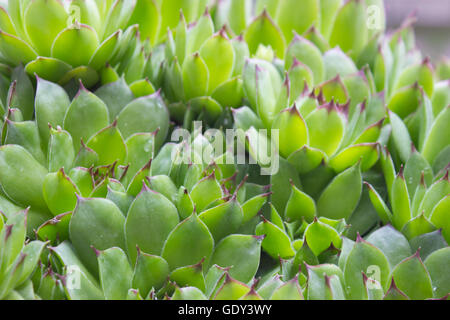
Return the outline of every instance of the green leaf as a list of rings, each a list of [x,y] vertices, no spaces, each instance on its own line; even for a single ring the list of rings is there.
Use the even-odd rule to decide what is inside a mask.
[[[423,149],[422,154],[429,163],[433,164],[435,160],[439,154],[446,146],[450,145],[450,138],[449,128],[447,124],[450,122],[450,107],[446,107],[438,116],[435,121],[425,141]]]
[[[66,281],[65,289],[69,298],[73,300],[100,300],[105,298],[103,292],[99,287],[97,281],[80,261],[78,256],[75,252],[74,249],[69,241],[64,241],[56,247],[53,247],[52,250],[56,255],[62,264],[71,267],[65,271]]]
[[[80,167],[76,167],[78,168],[73,168],[68,174],[70,178],[77,186],[77,187],[80,191],[82,196],[87,197],[92,191],[94,187],[94,182],[90,172],[88,169]]]
[[[35,113],[36,121],[42,141],[42,145],[44,146],[44,150],[46,150],[50,136],[50,132],[48,124],[55,128],[59,125],[62,126],[66,112],[69,107],[70,103],[69,97],[62,87],[45,80],[38,78],[37,81],[37,86],[35,102]]]
[[[0,31],[0,51],[3,57],[7,60],[14,65],[26,64],[35,59],[36,59],[37,55],[33,48],[30,47],[27,43],[13,35],[7,33],[3,31]]]
[[[100,282],[104,293],[107,300],[123,300],[127,297],[129,289],[131,285],[132,274],[132,270],[125,252],[121,248],[113,247],[106,250],[96,252],[98,258]]]
[[[99,45],[94,48],[95,51],[91,53],[89,57],[87,55],[85,58],[88,62],[89,67],[94,68],[92,69],[98,70],[105,66],[108,61],[112,58],[118,46],[120,37],[122,34],[121,30],[118,30],[105,40]],[[87,64],[84,62],[83,60],[83,64]],[[95,41],[96,37],[93,38]],[[73,65],[76,66],[75,62]],[[93,46],[93,42],[91,40],[92,44]]]
[[[121,134],[117,128],[117,122],[113,122],[113,124],[103,129],[94,135],[89,139],[87,143],[87,147],[95,151],[99,156],[97,165],[108,165],[116,162],[120,165],[124,164],[127,157],[127,151],[126,146]]]
[[[22,253],[26,255],[25,257],[24,266],[20,278],[17,282],[18,286],[22,284],[32,275],[36,268],[42,252],[47,243],[38,240],[34,240],[25,245],[22,251]]]
[[[412,218],[410,205],[410,201],[409,197],[406,183],[405,179],[403,175],[403,166],[395,179],[392,186],[391,197],[391,203],[393,215],[392,221],[393,225],[396,229],[401,230],[406,223]]]
[[[428,255],[439,249],[447,247],[448,245],[444,238],[443,238],[441,230],[437,230],[432,232],[418,236],[410,240],[410,244],[413,252],[419,250],[421,259],[424,260],[428,257]]]
[[[75,156],[73,145],[73,141],[71,135],[66,131],[61,129],[61,127],[57,127],[57,129],[50,129],[50,136],[47,159],[48,157],[48,167],[50,172],[55,172],[61,168],[63,168],[66,170],[70,170],[72,166]]]
[[[105,20],[103,26],[102,37],[105,38],[110,36],[114,32],[119,29],[125,29],[126,26],[131,17],[136,6],[136,0],[130,1],[114,1],[114,3],[110,5],[107,15],[104,16]]]
[[[402,230],[402,233],[409,239],[411,239],[422,234],[430,233],[431,232],[436,230],[437,228],[422,214],[418,215],[420,216],[415,217],[405,224],[405,225]]]
[[[342,244],[342,240],[338,232],[334,229],[328,225],[316,219],[315,218],[314,222],[307,227],[304,234],[305,239],[314,255],[318,256],[332,245],[336,248],[340,248]]]
[[[281,154],[284,158],[288,158],[291,154],[301,148],[308,143],[308,129],[306,126],[305,122],[295,106],[291,107],[293,108],[283,110],[275,119],[272,125],[272,130],[279,130],[279,149]]]
[[[242,204],[242,208],[243,214],[244,215],[242,223],[244,224],[252,220],[262,209],[266,203],[267,199],[270,194],[271,193],[264,193],[255,196],[247,200],[246,202]]]
[[[270,190],[274,193],[271,196],[271,201],[276,209],[280,214],[284,215],[286,206],[290,196],[292,186],[291,181],[299,188],[301,189],[302,184],[301,183],[297,172],[294,166],[282,158],[279,158],[279,169],[277,173],[272,175],[270,182],[272,186]]]
[[[51,51],[52,52],[51,56],[67,63],[75,67],[86,65],[89,63],[99,44],[99,40],[95,31],[92,27],[82,24],[75,24],[61,31],[55,39],[52,46]]]
[[[118,127],[124,138],[127,139],[132,135],[136,133],[149,132],[153,132],[159,128],[159,130],[156,136],[156,147],[158,150],[165,140],[168,131],[169,123],[169,116],[168,111],[158,91],[155,94],[137,99],[128,104],[120,113],[118,117]]]
[[[0,244],[2,248],[2,259],[0,269],[2,273],[7,273],[9,270],[17,268],[16,262],[25,258],[21,258],[22,254],[21,253],[24,243],[26,235],[26,226],[28,210],[22,210],[9,218],[6,222],[4,227],[0,235]],[[1,286],[8,285],[8,281],[4,281]],[[9,281],[17,281],[17,279],[9,279]]]
[[[409,300],[409,296],[408,298],[401,290],[400,291],[396,285],[394,280],[392,280],[390,287],[387,291],[383,298],[383,300]]]
[[[45,157],[41,149],[40,137],[39,136],[38,129],[35,122],[33,121],[17,122],[13,122],[6,118],[3,129],[4,129],[3,137],[5,145],[10,144],[19,145],[24,147],[40,164],[44,165],[46,164]]]
[[[292,68],[296,65],[296,60],[300,62],[310,69],[313,75],[313,79],[312,84],[316,85],[320,83],[324,80],[325,70],[321,52],[313,43],[306,39],[296,34],[294,38],[287,48],[285,64],[285,68],[288,70]]]
[[[214,27],[212,19],[210,14],[207,9],[202,16],[198,20],[195,25],[189,31],[188,36],[188,40],[186,44],[186,54],[188,55],[192,54],[200,49],[204,42],[212,36],[214,32]]]
[[[400,262],[408,257],[412,254],[408,241],[400,232],[396,230],[391,226],[387,225],[377,230],[369,235],[367,242],[372,244],[376,247],[382,251],[388,260],[391,268],[393,268]]]
[[[433,69],[428,58],[425,58],[421,63],[410,66],[404,69],[400,75],[394,86],[394,90],[407,86],[413,85],[414,83],[418,83],[424,90],[427,95],[431,98],[433,94],[434,86],[434,80]]]
[[[450,243],[450,218],[449,220],[450,214],[450,195],[447,195],[441,200],[437,203],[432,212],[430,219],[433,224],[438,228],[442,228],[442,234],[448,243]]]
[[[360,167],[360,163],[357,164],[344,171],[335,177],[322,193],[317,203],[317,211],[319,216],[323,216],[332,219],[341,219],[343,218],[348,219],[351,215],[357,206],[362,193],[362,179]]]
[[[198,216],[194,213],[175,227],[169,235],[164,245],[162,252],[162,256],[168,263],[171,270],[175,269],[182,266],[191,265],[199,261],[204,258],[208,259],[212,253],[214,245],[214,241],[212,236],[205,224],[200,220]],[[194,248],[192,242],[196,244]]]
[[[69,17],[62,3],[57,0],[38,0],[34,1],[31,1],[24,12],[24,25],[29,39],[40,56],[51,56],[51,47],[55,38],[67,25],[67,21]]]
[[[326,39],[329,39],[337,13],[342,3],[342,0],[320,0],[320,5],[321,19],[320,30]]]
[[[378,143],[364,143],[362,144],[353,145],[343,150],[339,153],[330,159],[329,164],[336,172],[341,172],[350,167],[354,165],[360,160],[361,171],[367,171],[375,165],[379,158]]]
[[[432,168],[421,154],[414,149],[405,165],[404,173],[410,199],[413,199],[415,193],[420,183],[421,179],[425,179],[423,181],[428,185],[432,183],[433,175]],[[424,176],[421,178],[421,174]]]
[[[186,100],[206,95],[208,91],[209,79],[210,75],[209,72],[208,67],[205,62],[200,56],[197,52],[192,55],[188,56],[184,62],[182,67],[183,77],[183,84]]]
[[[410,157],[411,153],[411,148],[412,142],[407,128],[403,121],[393,112],[389,112],[389,115],[392,127],[392,139],[402,161],[406,163]]]
[[[48,57],[38,57],[34,60],[25,65],[25,70],[30,76],[34,76],[35,74],[41,78],[54,82],[58,82],[73,68],[70,65],[60,60]]]
[[[228,10],[228,15],[227,19],[230,27],[234,34],[240,34],[246,29],[247,25],[248,16],[251,14],[252,4],[248,2],[239,0],[231,0]]]
[[[236,280],[232,279],[228,273],[226,273],[226,277],[224,282],[213,298],[215,300],[237,300],[247,294],[251,289],[243,283]]]
[[[67,110],[64,120],[64,129],[70,133],[73,139],[75,151],[79,149],[81,144],[81,140],[86,141],[93,135],[108,125],[109,121],[108,109],[102,100],[87,90],[82,86],[76,97],[75,97]]]
[[[291,154],[288,158],[289,163],[293,165],[300,174],[305,174],[312,171],[320,165],[323,161],[327,159],[327,157],[321,150],[310,147],[306,145],[300,149]]]
[[[274,51],[277,57],[283,59],[285,51],[285,46],[286,46],[284,38],[279,28],[270,17],[264,9],[261,15],[255,18],[247,28],[244,35],[244,38],[248,45],[251,55],[255,55],[259,47],[259,46],[263,45],[268,47],[270,46]]]
[[[211,97],[219,103],[220,105],[233,108],[237,108],[241,106],[244,98],[243,83],[242,79],[240,77],[236,77],[228,80],[220,85],[212,92]]]
[[[252,280],[256,273],[260,262],[260,256],[262,237],[246,235],[239,235],[235,234],[226,237],[216,245],[213,254],[209,263],[211,265],[215,264],[224,268],[231,267],[229,272],[232,277],[239,281],[246,283]]]
[[[202,220],[208,228],[214,238],[215,242],[218,242],[226,236],[235,233],[241,225],[243,220],[243,213],[242,208],[238,202],[235,195],[231,200],[227,201],[227,202],[206,210],[202,212],[199,216],[200,220]]]
[[[450,278],[448,272],[445,271],[446,266],[450,265],[450,248],[448,247],[434,252],[428,256],[424,263],[430,275],[432,281],[433,289],[433,296],[436,298],[441,298],[445,296],[450,290]]]
[[[132,204],[127,215],[125,226],[126,239],[130,260],[134,263],[137,255],[136,246],[148,254],[159,255],[170,232],[176,227],[179,222],[178,214],[175,206],[165,197],[161,194],[144,187],[140,194],[136,198]]]
[[[325,76],[325,80],[329,80],[334,78],[338,75],[344,77],[348,75],[357,73],[358,71],[355,64],[352,59],[343,52],[340,47],[336,47],[324,53],[323,57],[323,61],[326,73]]]
[[[304,220],[309,223],[313,222],[317,211],[315,202],[310,196],[303,192],[293,185],[290,197],[286,205],[285,214],[284,216],[290,221],[295,220]]]
[[[49,209],[55,216],[66,212],[73,211],[75,207],[77,202],[77,198],[76,194],[80,194],[80,192],[76,186],[69,177],[65,174],[64,169],[61,169],[57,172],[53,173],[49,173],[45,178],[43,182],[43,195]]]
[[[368,189],[370,199],[378,215],[383,223],[386,224],[392,221],[392,214],[385,202],[379,194],[369,183],[365,182],[364,183]]]
[[[118,80],[107,84],[101,87],[95,91],[95,95],[101,99],[107,106],[109,111],[110,119],[115,119],[125,106],[134,100],[135,97],[123,78],[121,78]]]
[[[104,250],[116,246],[123,249],[125,248],[124,226],[125,218],[121,212],[114,203],[106,199],[96,198],[78,198],[77,204],[70,222],[69,231],[71,241],[79,257],[90,271],[94,274],[98,273],[97,257],[91,247],[92,246],[99,250]]]
[[[197,288],[201,290],[201,291],[205,291],[205,279],[203,273],[203,268],[204,258],[200,262],[194,265],[182,267],[176,269],[172,271],[169,278],[171,282],[174,282],[177,286],[182,287],[192,286]]]
[[[207,300],[207,298],[201,290],[195,287],[189,287],[179,288],[177,287],[174,294],[172,295],[171,300]]]
[[[219,182],[215,179],[215,175],[213,174],[204,178],[196,183],[193,188],[190,194],[193,201],[196,207],[197,212],[202,212],[209,204],[223,196],[221,188]]]
[[[275,290],[270,298],[270,300],[304,300],[298,281],[298,280],[297,276],[281,286]]]
[[[419,208],[419,212],[424,214],[426,218],[430,218],[436,205],[444,198],[450,193],[450,182],[448,172],[447,172],[444,177],[432,184],[427,190],[424,196]]]
[[[337,266],[329,264],[322,264],[324,265],[312,266],[307,266],[308,277],[307,288],[307,300],[345,300],[345,295],[344,290],[342,286],[344,276],[341,270]]]
[[[362,272],[367,273],[371,273],[375,271],[374,277],[373,279],[378,281],[384,289],[388,284],[390,268],[388,261],[383,253],[379,249],[358,237],[357,241],[353,248],[348,255],[344,269],[344,277],[347,290],[347,299],[362,299],[367,294],[366,291],[363,280]]]
[[[94,86],[99,80],[99,75],[96,70],[92,69],[91,67],[85,66],[79,66],[67,72],[57,83],[64,86],[74,82],[81,81],[85,87],[89,88]]]
[[[42,192],[42,188],[47,170],[33,158],[31,154],[22,147],[17,145],[6,145],[0,147],[0,182],[2,189],[8,196],[8,197],[24,207],[30,206],[34,209],[41,210],[44,212],[48,211]]]
[[[208,68],[209,72],[209,81],[208,90],[210,94],[222,83],[230,78],[233,72],[234,60],[234,50],[230,40],[227,37],[224,31],[221,31],[205,41],[205,42],[200,49],[200,55]]]
[[[421,98],[421,93],[420,89],[418,85],[414,84],[414,85],[402,88],[394,92],[388,102],[388,109],[396,113],[399,117],[403,119],[415,111],[416,111],[419,106]]]
[[[33,86],[28,76],[25,72],[21,66],[14,69],[11,75],[11,81],[13,81],[9,90],[7,99],[9,108],[15,108],[20,109],[22,113],[25,120],[31,120],[33,116],[34,110],[34,91]]]
[[[368,40],[367,18],[365,4],[360,1],[350,0],[343,5],[338,11],[330,37],[330,46],[332,47],[339,46],[344,52],[348,53],[353,57],[357,57]]]
[[[152,0],[137,0],[137,2],[132,15],[128,23],[129,26],[136,24],[139,25],[139,31],[142,39],[150,39],[150,42],[154,45],[157,40],[157,34],[159,29],[161,17],[160,14],[160,9],[158,5],[158,1]],[[142,295],[146,296],[145,294]]]
[[[169,275],[169,266],[165,260],[161,257],[144,253],[138,250],[138,254],[134,271],[132,283],[132,287],[138,288],[141,293],[145,296],[153,289],[158,290],[163,286],[167,279]]]
[[[256,228],[256,235],[260,236],[265,235],[265,237],[262,243],[262,248],[271,256],[276,259],[280,257],[284,259],[289,258],[294,256],[295,254],[292,247],[291,242],[288,236],[284,231],[274,224],[264,219]]]
[[[315,0],[307,0],[302,2],[302,10],[295,10],[297,4],[299,3],[294,0],[286,0],[278,4],[278,8],[276,12],[276,20],[282,31],[287,42],[290,42],[294,36],[294,31],[298,34],[302,34],[312,25],[320,25],[320,12],[319,1]]]
[[[320,95],[321,92],[326,102],[331,102],[335,101],[336,103],[345,104],[350,103],[349,98],[350,97],[347,89],[340,76],[341,75],[337,75],[337,76],[331,79],[324,82],[319,86],[315,90],[316,94]]]
[[[311,87],[314,85],[314,81],[312,72],[310,68],[302,63],[294,59],[294,63],[288,71],[288,75],[290,83],[289,94],[289,103],[291,104],[295,103],[298,98],[305,94],[309,87]],[[300,109],[301,116],[305,116],[308,114]],[[304,108],[307,103],[304,102],[300,105]],[[312,99],[313,104],[317,100]],[[306,101],[310,101],[308,98]]]
[[[435,84],[434,92],[432,98],[432,107],[434,116],[437,117],[440,112],[445,109],[445,107],[449,105],[450,103],[450,85],[448,81],[440,81]]]
[[[392,272],[391,278],[394,280],[399,289],[403,292],[410,298],[414,300],[422,300],[434,297],[433,296],[433,290],[430,276],[425,266],[419,256],[419,252],[399,263]]]
[[[308,115],[305,120],[308,128],[309,138],[309,146],[321,150],[329,156],[331,156],[338,148],[344,135],[344,120],[334,103],[329,103],[315,110]]]
[[[49,241],[52,243],[59,243],[69,239],[69,223],[73,212],[67,212],[56,216],[50,220],[49,220],[44,223],[38,228],[37,233],[38,238],[42,240]]]

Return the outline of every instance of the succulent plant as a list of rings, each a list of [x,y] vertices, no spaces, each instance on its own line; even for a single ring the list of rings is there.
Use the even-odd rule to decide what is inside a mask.
[[[255,0],[185,1],[167,0],[63,1],[57,0],[9,1],[7,10],[0,9],[0,299],[217,300],[370,300],[449,299],[450,279],[446,268],[450,263],[450,145],[448,127],[450,112],[450,91],[447,59],[435,66],[416,48],[413,29],[415,17],[410,15],[399,29],[385,35],[384,3],[380,0]]]
[[[187,25],[184,16],[180,16],[180,21],[173,34],[169,29],[168,39],[165,45],[165,59],[163,63],[162,87],[166,97],[170,103],[169,107],[173,119],[190,129],[192,119],[204,120],[207,125],[213,126],[222,115],[226,108],[240,106],[243,98],[243,92],[241,75],[244,62],[249,55],[247,43],[240,37],[230,38],[224,27],[215,33],[213,20],[207,9],[204,14],[194,23]]]
[[[42,78],[64,85],[73,80],[82,79],[86,87],[91,87],[97,83],[107,63],[117,68],[120,74],[124,72],[129,79],[134,78],[134,72],[143,73],[150,47],[159,42],[159,29],[171,25],[172,14],[178,4],[163,5],[161,0],[121,0],[104,2],[91,0],[14,1],[8,1],[8,11],[1,7],[1,62],[11,66],[24,65],[28,74],[32,76],[36,74]],[[200,0],[185,9],[189,9],[198,3],[201,7]],[[193,20],[197,15],[193,12],[190,16]]]
[[[105,193],[111,178],[124,176],[127,172],[126,185],[132,182],[133,177],[152,157],[152,153],[160,148],[164,141],[169,129],[169,117],[167,109],[158,92],[150,95],[144,91],[132,91],[122,79],[99,88],[95,94],[81,86],[76,96],[71,100],[66,92],[57,84],[38,78],[37,83],[36,96],[27,76],[12,85],[18,90],[10,90],[8,110],[5,116],[2,132],[1,162],[2,210],[10,212],[16,210],[16,206],[25,207],[32,206],[29,215],[29,232],[51,217],[73,210],[76,202],[75,194],[86,197],[92,194]],[[26,171],[30,178],[20,181],[16,180],[16,176],[22,176]],[[17,92],[22,92],[21,98],[15,98]],[[31,111],[23,107],[32,107]],[[140,97],[138,93],[146,94]]]
[[[181,151],[180,145],[166,144],[155,158],[138,172],[126,190],[120,181],[112,179],[108,182],[106,193],[94,190],[88,198],[77,194],[75,207],[43,224],[36,232],[38,238],[50,241],[55,246],[50,248],[52,258],[51,271],[41,272],[46,275],[59,272],[68,297],[72,299],[89,298],[125,299],[129,296],[144,297],[163,297],[174,292],[176,286],[196,284],[205,290],[205,281],[202,269],[217,272],[216,264],[222,268],[233,267],[228,271],[235,279],[248,283],[258,271],[262,236],[252,235],[252,222],[265,203],[268,195],[262,186],[246,183],[246,178],[238,185],[236,177],[239,173],[234,165],[221,166],[214,162],[201,164],[193,163],[184,165],[172,160],[172,150]],[[80,270],[80,287],[66,286],[73,281],[73,275],[63,268],[75,266]],[[202,135],[198,135],[191,143],[208,143]],[[62,170],[53,175],[65,175]],[[245,256],[246,264],[239,263]],[[63,196],[61,189],[59,196]]]
[[[1,254],[0,259],[1,263],[0,280],[0,299],[16,300],[17,299],[35,299],[35,295],[32,282],[31,283],[30,278],[37,266],[37,263],[43,250],[47,243],[37,240],[31,241],[25,243],[27,227],[27,219],[28,209],[16,212],[6,217],[0,214],[0,248]]]

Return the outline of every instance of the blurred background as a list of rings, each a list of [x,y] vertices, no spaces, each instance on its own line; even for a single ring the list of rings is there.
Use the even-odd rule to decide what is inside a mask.
[[[424,54],[430,56],[435,64],[443,55],[450,57],[450,0],[385,0],[388,29],[392,29],[400,26],[403,20],[412,12],[416,12],[417,21],[415,25],[417,44]]]
[[[400,26],[403,20],[412,12],[416,12],[417,20],[415,27],[418,45],[425,55],[430,56],[435,64],[443,55],[450,57],[450,0],[384,0],[387,17],[387,25],[388,29],[394,29]],[[8,0],[0,0],[0,5],[7,6]]]

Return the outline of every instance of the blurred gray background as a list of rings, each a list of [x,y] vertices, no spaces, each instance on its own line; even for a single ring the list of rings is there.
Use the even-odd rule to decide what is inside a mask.
[[[386,11],[387,15],[388,27],[390,29],[400,26],[402,22],[411,12],[415,11],[418,20],[415,25],[415,31],[418,45],[425,55],[430,56],[435,63],[444,55],[450,58],[450,0],[385,0]]]

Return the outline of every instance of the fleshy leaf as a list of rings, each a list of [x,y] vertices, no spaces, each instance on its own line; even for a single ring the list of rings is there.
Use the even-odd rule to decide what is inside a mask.
[[[137,256],[136,245],[145,252],[154,255],[160,255],[165,241],[170,232],[176,227],[179,222],[178,214],[175,206],[165,197],[145,187],[136,198],[132,204],[127,215],[125,226],[125,230],[128,252],[131,261],[134,262]]]

